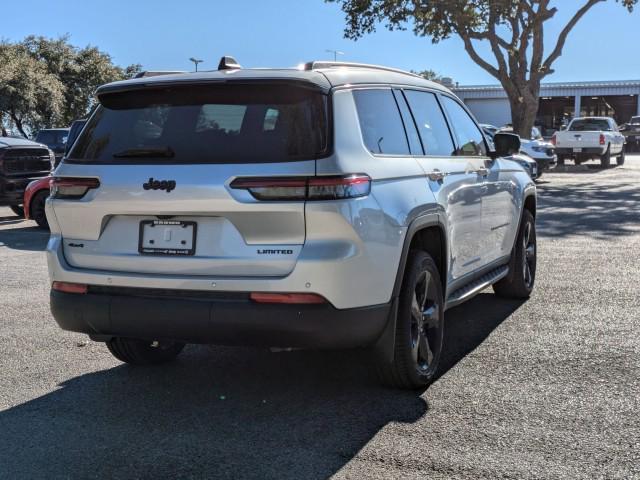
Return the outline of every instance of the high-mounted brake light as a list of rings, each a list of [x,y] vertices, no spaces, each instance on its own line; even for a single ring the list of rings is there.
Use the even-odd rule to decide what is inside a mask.
[[[601,145],[605,145],[605,135],[601,133],[599,137],[599,144]]]
[[[370,194],[371,180],[369,176],[362,174],[341,176],[293,177],[280,177],[238,178],[232,181],[230,185],[231,189],[241,189],[248,190],[254,198],[265,201],[318,200],[335,200],[362,197]]]
[[[89,190],[98,188],[100,184],[99,180],[95,178],[56,177],[54,177],[50,183],[50,197],[58,199],[81,199]]]
[[[54,281],[52,284],[52,290],[58,291],[66,293],[82,294],[86,294],[88,290],[88,285],[75,283]]]
[[[254,292],[250,294],[250,299],[257,303],[295,304],[317,304],[326,303],[326,299],[320,295],[308,293],[262,293]]]

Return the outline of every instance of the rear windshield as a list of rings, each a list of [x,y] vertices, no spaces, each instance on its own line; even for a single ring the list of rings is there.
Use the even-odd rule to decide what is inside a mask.
[[[571,123],[569,130],[572,131],[610,131],[611,127],[608,121],[604,119],[582,119],[580,120],[576,120]]]
[[[227,85],[190,85],[105,94],[100,98],[101,104],[89,121],[68,155],[70,162],[131,163],[266,163],[318,158],[328,152],[327,96],[307,88],[290,85]]]
[[[630,124],[640,124],[640,116],[634,116],[636,117],[631,117]]]
[[[43,143],[49,146],[54,145],[63,145],[66,143],[68,135],[68,131],[64,130],[40,130],[36,136],[35,141],[39,143]]]

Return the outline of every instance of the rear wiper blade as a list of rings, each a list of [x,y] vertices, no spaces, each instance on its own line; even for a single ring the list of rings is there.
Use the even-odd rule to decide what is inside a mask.
[[[127,149],[113,154],[113,157],[117,158],[138,157],[163,157],[167,158],[174,157],[175,153],[169,146],[162,148],[137,148]]]

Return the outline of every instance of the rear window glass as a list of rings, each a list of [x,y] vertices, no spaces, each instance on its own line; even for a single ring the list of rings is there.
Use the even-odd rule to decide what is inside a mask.
[[[390,89],[369,89],[365,90],[357,90],[353,92],[360,124],[363,140],[366,147],[373,154],[409,155],[409,147],[399,110],[394,97]]]
[[[289,85],[263,85],[183,86],[105,94],[101,98],[101,106],[91,118],[69,154],[69,161],[112,163],[268,163],[317,158],[328,153],[327,99],[325,95],[310,89]]]
[[[608,121],[604,119],[582,119],[580,120],[574,120],[571,124],[569,130],[572,131],[610,131],[611,127]]]
[[[43,143],[49,146],[54,145],[62,145],[66,143],[68,135],[68,131],[49,130],[39,131],[36,136],[35,141],[39,143]]]

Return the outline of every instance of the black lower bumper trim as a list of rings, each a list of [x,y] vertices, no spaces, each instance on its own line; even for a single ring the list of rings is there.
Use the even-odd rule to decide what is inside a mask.
[[[67,293],[52,290],[50,296],[52,314],[60,327],[66,330],[88,334],[94,337],[105,338],[116,336],[154,340],[173,340],[188,343],[205,343],[225,345],[242,345],[309,348],[351,348],[370,345],[374,343],[385,328],[390,309],[390,304],[339,310],[328,304],[292,305],[280,304],[259,304],[232,296],[228,299],[220,298],[179,297],[168,295],[123,295],[100,293],[77,294]]]
[[[572,148],[556,148],[556,155],[581,155],[588,154],[599,155],[603,153],[602,148],[596,147],[583,147],[580,152],[574,152]]]

